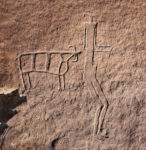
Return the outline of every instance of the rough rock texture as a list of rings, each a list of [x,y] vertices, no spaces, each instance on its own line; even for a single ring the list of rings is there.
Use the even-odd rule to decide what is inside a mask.
[[[0,0],[0,94],[0,125],[1,129],[0,148],[4,150],[82,150],[146,150],[146,108],[146,63],[145,38],[145,28],[144,26],[146,6],[143,0],[57,0]],[[97,30],[96,45],[101,46],[111,46],[113,49],[109,58],[109,52],[101,52],[94,53],[94,64],[98,65],[96,76],[108,102],[108,107],[100,133],[93,134],[95,124],[96,110],[99,105],[100,91],[95,97],[93,91],[88,89],[91,84],[85,79],[94,79],[86,76],[93,75],[89,68],[84,73],[87,55],[86,48],[92,48],[92,37],[85,36],[85,22],[89,22],[93,14],[93,22],[98,22]],[[66,69],[65,80],[65,90],[57,90],[60,82],[63,89],[63,81],[58,82],[58,74],[59,69],[62,74]],[[27,101],[18,106],[22,100],[17,91],[11,93],[14,89],[18,89],[21,96],[23,95],[27,97]],[[70,56],[75,52],[74,48],[68,46],[76,46],[76,52],[81,52],[71,58]],[[35,53],[39,51],[46,51],[40,55]],[[64,60],[62,67],[58,68],[62,60]],[[43,71],[49,66],[49,73]],[[20,55],[23,53],[32,53],[28,55]],[[24,70],[30,74],[23,73]],[[61,56],[60,53],[67,53]],[[86,38],[87,45],[84,44]],[[46,58],[51,61],[46,62]],[[99,89],[93,85],[95,89]]]

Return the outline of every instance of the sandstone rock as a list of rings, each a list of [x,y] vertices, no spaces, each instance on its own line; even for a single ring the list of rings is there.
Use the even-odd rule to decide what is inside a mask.
[[[145,81],[146,67],[145,34],[144,20],[145,10],[145,4],[143,0],[89,0],[67,0],[45,0],[41,1],[37,0],[21,0],[17,1],[11,0],[1,0],[0,5],[0,104],[0,149],[5,150],[142,150],[146,149],[146,88]]]

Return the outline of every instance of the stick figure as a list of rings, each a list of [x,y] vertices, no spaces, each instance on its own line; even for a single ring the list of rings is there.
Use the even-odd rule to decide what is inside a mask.
[[[90,22],[85,23],[85,40],[84,47],[86,51],[85,62],[84,71],[85,79],[87,83],[89,90],[91,94],[92,98],[97,100],[97,106],[95,115],[94,126],[93,135],[100,133],[102,125],[103,122],[107,111],[108,106],[108,102],[102,89],[97,78],[96,77],[97,67],[98,66],[94,65],[94,53],[97,52],[111,52],[112,48],[109,46],[96,46],[96,35],[97,25],[99,25],[95,22],[93,22],[93,17],[92,17]]]

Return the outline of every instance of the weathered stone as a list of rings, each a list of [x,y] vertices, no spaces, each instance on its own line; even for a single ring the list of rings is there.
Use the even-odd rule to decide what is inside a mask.
[[[146,127],[146,91],[145,87],[146,59],[144,29],[144,23],[145,5],[143,0],[84,0],[70,0],[66,1],[46,0],[41,1],[37,0],[21,0],[17,1],[11,0],[0,0],[0,7],[0,94],[0,148],[3,150],[93,150],[145,150],[146,137],[145,133]]]

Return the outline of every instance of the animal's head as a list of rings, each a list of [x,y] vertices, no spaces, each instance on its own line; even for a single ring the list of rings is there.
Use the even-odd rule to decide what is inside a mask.
[[[78,56],[81,52],[80,50],[78,53],[75,46],[73,46],[68,47],[73,49],[73,50],[72,54],[69,59],[73,60],[71,61],[73,62],[77,62],[78,60]]]

